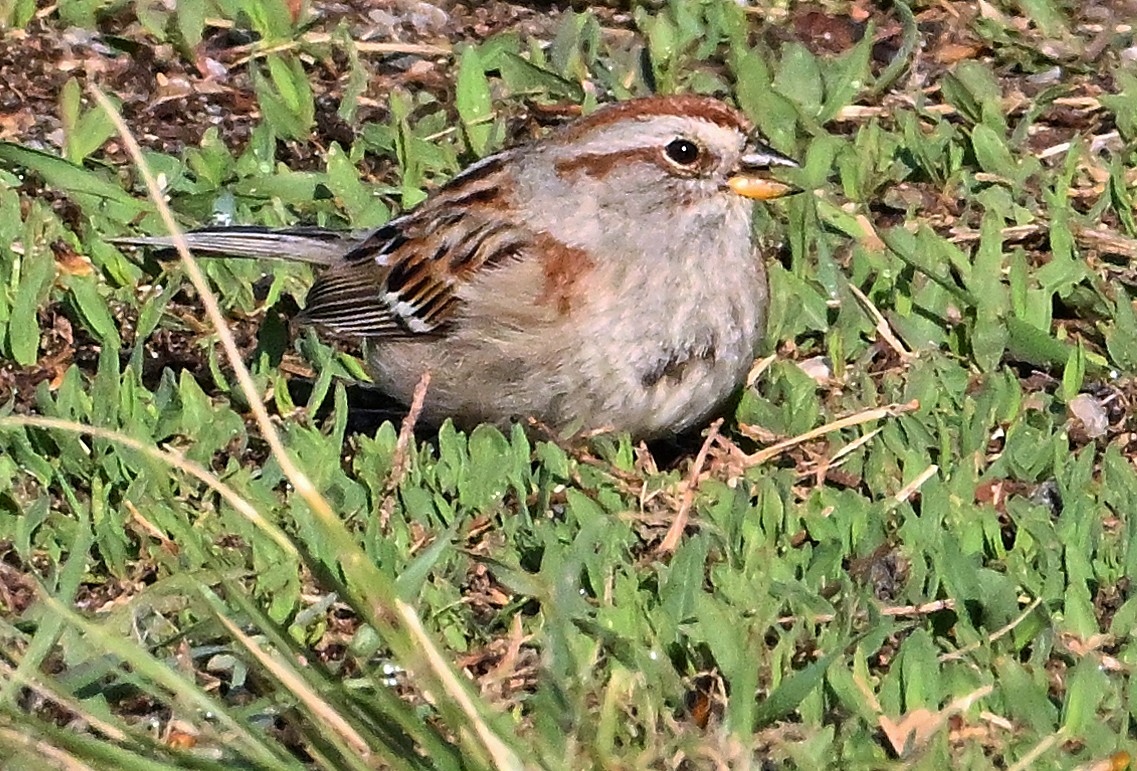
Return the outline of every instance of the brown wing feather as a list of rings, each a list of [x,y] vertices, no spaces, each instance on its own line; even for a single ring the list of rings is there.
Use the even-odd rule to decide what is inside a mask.
[[[458,309],[457,288],[475,272],[514,256],[527,240],[525,230],[510,221],[511,196],[510,177],[504,167],[510,152],[490,157],[466,169],[416,209],[373,232],[318,278],[308,295],[302,320],[319,326],[332,333],[353,337],[393,337],[443,333]]]

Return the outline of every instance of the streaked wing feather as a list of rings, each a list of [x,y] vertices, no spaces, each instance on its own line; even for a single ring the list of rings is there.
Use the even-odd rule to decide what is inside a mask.
[[[464,171],[416,209],[378,229],[323,273],[310,290],[301,319],[335,334],[368,338],[443,334],[459,308],[458,288],[475,271],[488,268],[516,255],[527,238],[524,229],[502,217],[503,207],[508,207],[508,182],[501,155],[485,159]]]
[[[341,261],[327,270],[317,280],[308,293],[305,308],[299,317],[299,321],[316,325],[336,334],[352,337],[364,337],[397,336],[405,333],[380,293],[384,270],[374,263]]]

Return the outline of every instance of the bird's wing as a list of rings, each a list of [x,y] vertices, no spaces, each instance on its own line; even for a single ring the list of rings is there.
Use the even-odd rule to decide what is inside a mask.
[[[320,326],[330,332],[354,337],[377,337],[442,333],[457,311],[459,287],[477,271],[489,269],[517,256],[528,240],[525,229],[494,217],[464,211],[459,220],[436,227],[416,216],[411,220],[397,219],[380,229],[320,275],[308,294],[300,320]]]
[[[307,296],[301,320],[318,326],[334,334],[367,338],[444,334],[459,307],[458,289],[476,273],[515,258],[533,240],[530,231],[514,217],[508,173],[502,164],[509,152],[489,157],[463,171],[413,211],[376,230],[320,275]]]
[[[467,167],[412,211],[368,233],[347,233],[307,227],[276,229],[252,226],[212,227],[185,233],[190,249],[207,254],[297,260],[326,266],[309,292],[300,321],[313,324],[333,334],[358,338],[403,337],[444,333],[459,304],[457,289],[475,273],[515,257],[533,237],[514,215],[508,162],[514,151],[504,151]],[[170,237],[112,239],[119,245],[171,248],[174,244]]]

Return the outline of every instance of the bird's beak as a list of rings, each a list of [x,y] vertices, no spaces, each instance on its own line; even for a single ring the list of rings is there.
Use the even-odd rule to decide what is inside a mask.
[[[798,188],[766,177],[767,172],[776,167],[799,168],[799,163],[760,142],[752,142],[745,152],[727,183],[733,191],[745,197],[758,200],[771,200],[802,191]]]

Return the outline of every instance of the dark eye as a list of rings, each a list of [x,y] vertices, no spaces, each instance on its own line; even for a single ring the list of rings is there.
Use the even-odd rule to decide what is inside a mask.
[[[666,146],[665,153],[670,160],[682,166],[692,166],[699,160],[701,153],[700,148],[694,143],[689,140],[683,139],[675,139]]]

